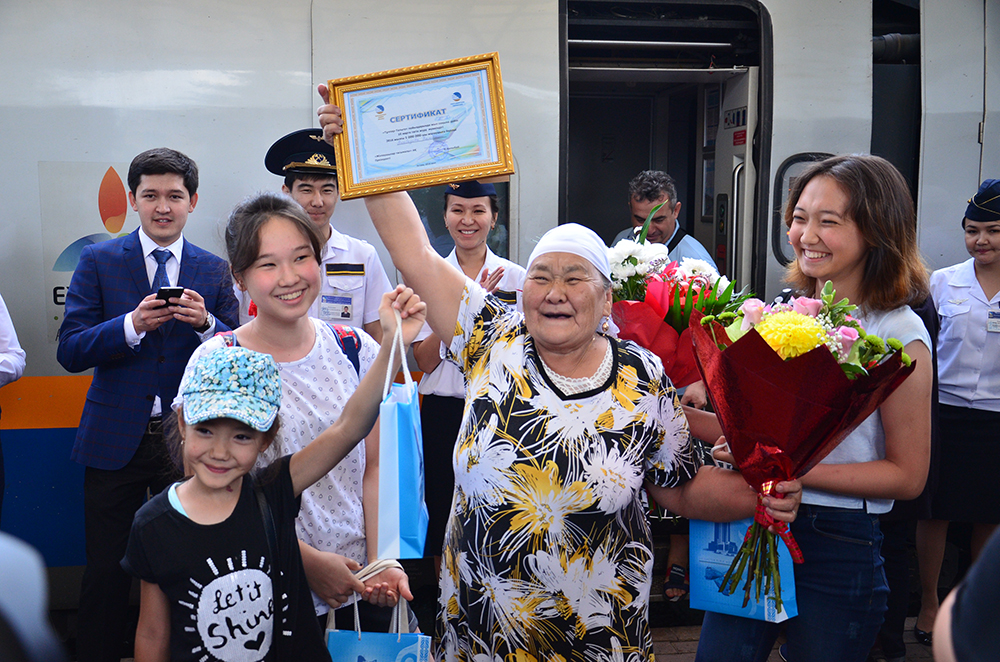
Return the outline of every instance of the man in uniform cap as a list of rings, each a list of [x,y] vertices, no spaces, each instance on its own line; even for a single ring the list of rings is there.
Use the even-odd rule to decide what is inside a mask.
[[[323,260],[321,266],[322,286],[320,294],[310,309],[309,315],[331,323],[344,324],[363,329],[379,343],[381,338],[378,309],[382,294],[390,290],[391,286],[375,248],[365,241],[343,234],[332,226],[331,221],[339,196],[334,148],[323,140],[320,129],[303,129],[286,135],[274,143],[265,156],[265,166],[270,172],[284,177],[282,191],[297,201],[309,215],[324,245]],[[240,306],[241,323],[248,321],[254,311],[246,294],[237,290]]]

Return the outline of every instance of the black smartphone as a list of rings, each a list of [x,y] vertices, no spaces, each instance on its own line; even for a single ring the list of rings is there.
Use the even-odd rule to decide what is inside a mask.
[[[169,302],[169,298],[178,298],[182,296],[184,292],[184,287],[160,287],[157,293],[157,299]]]

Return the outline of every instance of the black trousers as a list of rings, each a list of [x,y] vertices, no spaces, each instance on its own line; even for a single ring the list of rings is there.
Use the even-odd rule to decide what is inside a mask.
[[[2,448],[2,443],[0,443],[0,516],[2,516],[2,511],[3,499],[5,487],[5,481],[4,466]],[[2,517],[0,517],[0,521],[2,521]]]
[[[914,535],[916,520],[894,520],[879,518],[884,537],[882,549],[886,579],[890,590],[885,617],[878,639],[883,652],[887,658],[906,657],[906,647],[903,638],[910,596],[910,576],[908,542]]]
[[[104,470],[86,467],[84,479],[84,499],[86,566],[82,582],[78,619],[77,649],[78,660],[89,662],[118,662],[123,656],[122,646],[127,634],[127,610],[132,577],[125,573],[120,564],[125,552],[134,515],[146,500],[148,490],[154,496],[180,476],[169,460],[159,429],[151,424],[132,459],[125,467],[117,470]]]
[[[441,555],[446,528],[450,516],[454,490],[453,454],[464,410],[465,399],[433,395],[424,395],[421,405],[421,422],[423,437],[425,501],[430,515],[424,552],[425,557]]]

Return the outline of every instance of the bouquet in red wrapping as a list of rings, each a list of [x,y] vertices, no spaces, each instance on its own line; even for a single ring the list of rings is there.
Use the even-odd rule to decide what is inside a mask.
[[[755,298],[743,302],[738,313],[715,316],[692,314],[691,325],[697,362],[735,461],[747,483],[762,495],[779,496],[773,491],[777,482],[801,477],[817,464],[877,408],[914,369],[898,341],[868,335],[849,314],[856,308],[845,299],[834,303],[835,292],[828,281],[820,299],[802,298],[768,307]],[[758,602],[774,585],[777,608],[781,608],[775,537],[767,528],[774,525],[798,564],[804,560],[785,523],[775,522],[760,505],[742,546],[723,581],[721,591],[732,594],[746,570],[744,607],[749,600],[753,584]]]
[[[650,213],[636,241],[622,240],[609,250],[614,301],[612,317],[619,330],[618,336],[635,342],[660,357],[666,373],[676,387],[686,386],[700,380],[688,329],[691,313],[696,310],[711,315],[735,311],[748,295],[733,292],[734,285],[716,272],[707,261],[685,258],[679,263],[669,261],[666,245],[645,243],[645,234],[653,214],[660,208],[658,204]]]

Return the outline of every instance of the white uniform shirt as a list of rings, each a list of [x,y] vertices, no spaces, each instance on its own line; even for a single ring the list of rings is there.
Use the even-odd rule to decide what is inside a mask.
[[[345,235],[331,226],[331,235],[323,248],[323,258],[321,267],[321,290],[309,310],[309,316],[329,322],[360,328],[365,324],[379,319],[378,308],[383,294],[392,288],[376,251],[368,242]],[[240,323],[244,324],[253,318],[249,313],[250,297],[234,285],[234,289],[239,305]]]
[[[442,360],[435,369],[422,377],[418,387],[419,393],[465,399],[464,379],[457,365],[446,357],[446,343],[441,341],[439,349]],[[483,269],[492,273],[497,268],[502,266],[504,271],[494,295],[509,305],[515,307],[518,311],[522,310],[521,291],[527,271],[519,265],[497,256],[487,247],[486,258]],[[454,248],[446,258],[447,262],[461,272],[456,253]],[[428,337],[433,332],[426,323],[417,336],[415,341],[420,341]]]
[[[345,404],[378,354],[379,345],[362,330],[357,333],[362,342],[359,354],[361,375],[357,374],[349,359],[342,351],[333,331],[327,323],[313,319],[316,330],[316,342],[308,354],[298,361],[277,364],[282,383],[282,396],[279,414],[281,422],[276,442],[267,453],[266,462],[301,450],[338,419]],[[303,492],[296,528],[298,537],[320,551],[338,553],[367,566],[367,554],[362,497],[363,478],[366,465],[365,442],[361,441],[333,470]],[[222,338],[213,338],[199,347],[192,358],[226,345]],[[318,613],[326,613],[330,607],[314,594],[313,601]]]
[[[988,317],[990,312],[1000,317],[1000,292],[988,300],[975,274],[974,258],[934,272],[930,280],[931,293],[937,309],[941,325],[937,343],[938,358],[939,402],[947,405],[1000,412],[1000,332],[988,332]],[[995,319],[994,324],[1000,326],[1000,319]]]

